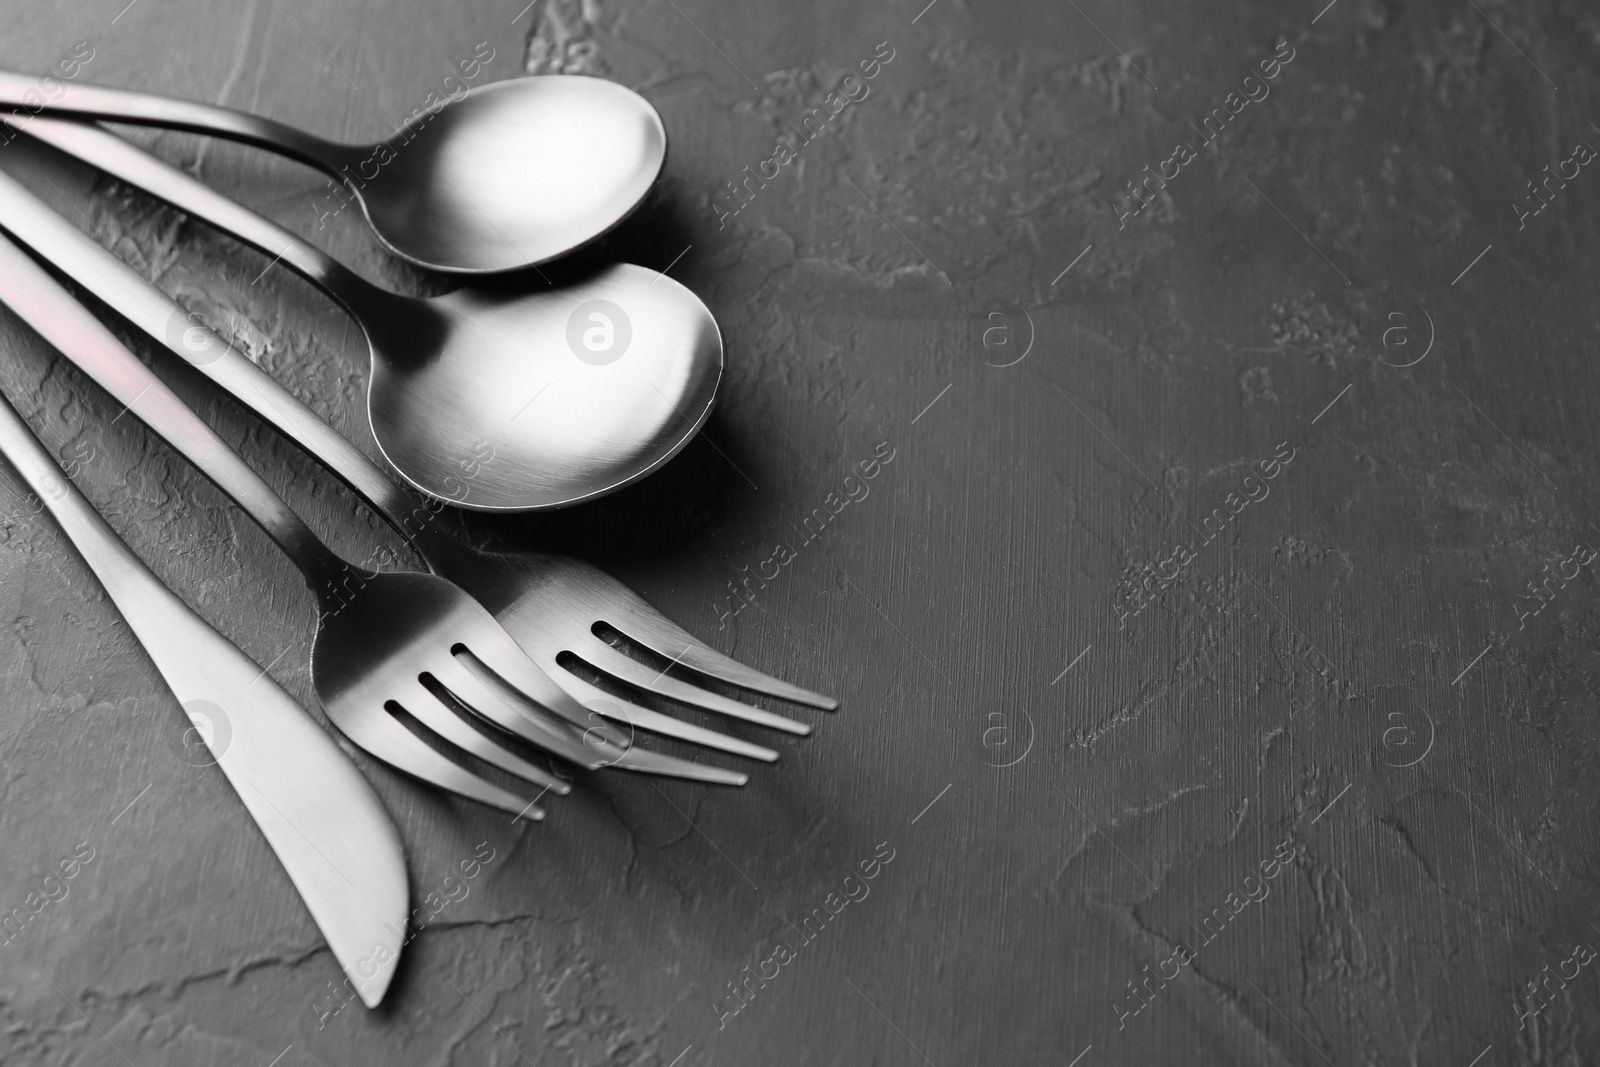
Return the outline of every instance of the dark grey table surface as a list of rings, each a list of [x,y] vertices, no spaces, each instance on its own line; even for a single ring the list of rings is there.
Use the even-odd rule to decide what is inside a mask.
[[[432,791],[355,754],[401,829],[419,899],[475,854],[493,856],[410,946],[384,1006],[339,1008],[337,965],[222,774],[181,759],[182,715],[120,618],[49,518],[31,515],[12,471],[1,474],[0,912],[34,912],[0,947],[0,1056],[6,1064],[843,1064],[1574,1064],[1600,1061],[1595,751],[1597,459],[1594,286],[1600,181],[1592,172],[1600,9],[1579,1],[929,4],[409,0],[344,5],[306,0],[23,0],[8,7],[0,65],[40,73],[88,42],[79,78],[242,106],[338,139],[383,137],[484,43],[488,78],[561,71],[608,77],[640,90],[665,116],[672,150],[660,189],[596,254],[666,270],[702,296],[722,324],[729,366],[717,416],[681,457],[640,486],[569,513],[469,523],[483,541],[574,550],[615,573],[698,636],[754,665],[843,699],[803,741],[746,732],[783,750],[738,791],[604,772],[531,824]],[[290,565],[220,495],[7,313],[0,386],[154,570],[307,704],[311,601]],[[366,447],[360,336],[328,301],[262,257],[91,172],[17,141],[0,162],[189,306],[230,314],[249,353]],[[297,166],[222,143],[140,131],[138,141],[301,232],[381,283],[420,293],[441,285],[384,256],[352,213],[318,224],[326,182]],[[376,521],[330,478],[198,378],[143,343],[140,351],[341,549],[363,554],[383,539]],[[738,201],[729,193],[816,107],[829,121]],[[766,570],[753,600],[730,600],[729,583]]]

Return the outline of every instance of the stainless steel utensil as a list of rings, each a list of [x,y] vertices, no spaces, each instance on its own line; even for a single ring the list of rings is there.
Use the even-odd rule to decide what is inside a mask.
[[[591,727],[590,715],[538,668],[485,609],[455,585],[435,575],[411,572],[360,572],[330,551],[268,485],[78,302],[9,241],[0,239],[20,283],[0,276],[0,300],[206,474],[252,517],[303,572],[320,605],[319,625],[312,651],[312,682],[328,715],[351,740],[392,765],[509,811],[541,819],[542,810],[468,772],[411,733],[388,709],[398,707],[459,748],[549,791],[568,792],[566,783],[514,754],[458,713],[458,708],[590,770],[612,764],[718,780],[718,770],[615,744],[614,736]]]
[[[668,277],[634,265],[613,265],[552,289],[526,293],[467,288],[428,300],[378,289],[309,244],[115,135],[91,124],[50,119],[8,120],[27,132],[232,233],[320,286],[346,308],[367,336],[372,363],[367,400],[373,434],[385,458],[416,488],[461,506],[481,510],[529,510],[563,506],[600,496],[638,480],[676,455],[708,419],[723,369],[723,346],[713,315],[693,293]],[[475,468],[469,495],[460,496],[463,461]]]
[[[292,880],[339,963],[369,1008],[379,1004],[397,967],[400,949],[391,930],[403,928],[409,905],[408,879],[401,843],[393,825],[370,786],[332,740],[274,680],[167,588],[133,553],[59,469],[12,407],[0,398],[0,450],[49,509],[117,607],[212,751],[213,756]],[[17,246],[0,239],[0,291],[6,301],[51,311],[62,292]],[[153,388],[138,402],[151,412],[167,403]],[[91,332],[70,339],[75,346],[99,347]],[[63,335],[80,328],[69,319]]]
[[[247,358],[200,326],[179,336],[167,327],[176,318],[188,325],[184,312],[168,297],[0,173],[0,225],[24,227],[23,238],[134,323],[162,341],[328,467],[412,542],[433,569],[474,593],[546,672],[593,711],[640,729],[757,759],[776,760],[777,751],[682,721],[596,687],[573,670],[575,660],[633,692],[657,693],[679,702],[795,734],[809,734],[810,726],[724,696],[628,657],[595,635],[608,629],[697,675],[770,696],[832,711],[838,702],[748,668],[689,635],[605,572],[576,559],[543,554],[489,554],[468,549],[429,525],[430,515],[384,477],[374,464]],[[163,187],[183,206],[194,180],[180,174]]]
[[[350,189],[379,239],[397,255],[434,270],[473,273],[508,271],[555,259],[607,232],[640,205],[665,163],[666,135],[657,111],[635,91],[599,78],[551,75],[491,83],[470,89],[462,99],[404,125],[392,138],[375,145],[351,146],[331,142],[286,125],[240,111],[156,95],[69,82],[51,99],[42,99],[35,77],[0,71],[0,105],[33,113],[45,111],[214,135],[282,154],[327,173]]]

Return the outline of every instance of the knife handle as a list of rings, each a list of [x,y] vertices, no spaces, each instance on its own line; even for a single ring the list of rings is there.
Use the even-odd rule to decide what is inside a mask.
[[[54,517],[142,642],[147,631],[153,636],[174,628],[182,629],[190,610],[132,553],[94,507],[68,479],[8,401],[0,395],[0,451]]]

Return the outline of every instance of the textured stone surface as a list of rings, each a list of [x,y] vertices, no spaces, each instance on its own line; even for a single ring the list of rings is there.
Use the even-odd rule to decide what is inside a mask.
[[[1600,946],[1594,809],[1597,598],[1573,546],[1600,543],[1584,480],[1596,474],[1593,286],[1600,180],[1586,167],[1518,230],[1524,183],[1592,143],[1600,16],[1585,3],[1203,2],[812,5],[560,0],[346,5],[300,0],[23,0],[9,8],[0,64],[40,72],[85,39],[96,51],[81,78],[229,103],[346,140],[382,137],[485,40],[490,78],[563,71],[616,78],[652,99],[671,131],[667,178],[601,253],[673,272],[719,316],[730,360],[722,406],[703,438],[645,485],[558,516],[472,523],[483,538],[580,550],[719,648],[845,701],[804,740],[737,792],[602,774],[531,826],[434,793],[357,756],[399,825],[421,893],[486,840],[497,858],[410,947],[384,1008],[329,1013],[330,953],[221,776],[172,753],[181,715],[111,606],[49,520],[26,514],[14,475],[0,472],[0,685],[0,911],[19,906],[81,841],[95,856],[0,955],[0,1057],[6,1064],[716,1064],[1581,1064],[1600,1046],[1594,967],[1572,976],[1575,943]],[[150,565],[307,703],[311,602],[292,569],[219,494],[7,315],[0,318],[0,385]],[[366,357],[333,305],[268,261],[77,166],[16,142],[0,162],[185,303],[230,311],[252,356],[359,441]],[[318,229],[319,176],[225,143],[144,131],[137,138],[390,286],[424,292],[440,285],[385,257],[350,213]],[[381,537],[374,519],[294,449],[145,344],[140,350],[341,549],[364,555]],[[880,45],[894,57],[735,217],[725,189]],[[895,858],[809,945],[792,928],[886,841]],[[795,530],[882,441],[896,456],[811,544]],[[1277,50],[1294,57],[1203,147],[1195,125]],[[782,541],[797,557],[723,627],[727,583]],[[1183,141],[1198,151],[1122,226],[1119,193]],[[737,1015],[727,987],[788,939],[796,953]]]

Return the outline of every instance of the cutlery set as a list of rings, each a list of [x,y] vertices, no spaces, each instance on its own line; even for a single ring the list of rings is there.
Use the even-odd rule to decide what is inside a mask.
[[[640,205],[665,163],[665,131],[653,107],[628,89],[596,78],[548,76],[485,85],[377,146],[345,147],[243,112],[75,83],[39,115],[0,120],[257,248],[327,292],[358,324],[372,352],[367,415],[385,464],[374,461],[198,318],[0,170],[0,301],[225,492],[302,571],[319,609],[311,663],[313,688],[329,720],[356,746],[416,779],[525,818],[542,819],[541,798],[571,792],[562,768],[625,770],[739,787],[748,774],[640,747],[641,732],[768,763],[777,751],[656,709],[664,701],[792,735],[808,735],[810,725],[724,694],[723,687],[830,711],[836,701],[753,670],[690,636],[612,576],[578,559],[538,552],[489,553],[464,544],[429,520],[444,505],[487,511],[533,511],[585,502],[643,478],[681,450],[708,418],[723,371],[722,337],[710,312],[689,290],[661,274],[624,263],[563,272],[531,293],[473,284],[471,276],[544,264],[605,234]],[[321,726],[259,667],[154,576],[69,481],[13,409],[0,399],[0,449],[49,509],[99,579],[197,728],[222,717],[231,736],[212,753],[294,883],[342,967],[369,1008],[381,1001],[398,963],[399,944],[372,975],[370,958],[408,914],[409,888],[401,841],[371,787]],[[464,286],[440,298],[415,298],[380,289],[311,245],[102,127],[95,118],[212,134],[282,153],[343,180],[385,247],[421,267],[464,276]],[[37,259],[53,266],[261,417],[346,484],[406,541],[426,570],[368,569],[343,559]],[[0,71],[0,104],[18,104],[32,79]],[[571,337],[596,322],[610,347],[591,358]],[[537,792],[531,798],[484,777],[480,763]],[[349,171],[358,159],[377,163],[376,176]]]

